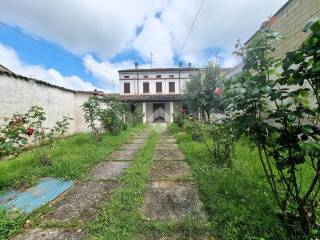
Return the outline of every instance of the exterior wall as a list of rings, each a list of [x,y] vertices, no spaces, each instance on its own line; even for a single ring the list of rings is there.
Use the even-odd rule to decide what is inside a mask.
[[[278,32],[286,38],[279,41],[276,41],[274,45],[276,49],[274,56],[279,58],[283,58],[287,52],[292,51],[296,49],[301,45],[307,35],[302,31],[308,21],[317,17],[320,17],[320,0],[291,0],[281,9],[275,15],[276,19],[274,23],[271,25],[271,29]]]
[[[36,81],[28,80],[28,81],[21,79],[4,75],[0,75],[0,93],[1,97],[0,112],[0,125],[3,117],[9,117],[16,112],[25,113],[31,108],[29,107],[36,105],[42,107],[46,113],[46,117],[47,119],[44,124],[45,127],[50,127],[54,125],[56,121],[61,120],[64,115],[73,118],[70,123],[69,134],[80,132],[85,132],[89,130],[83,116],[83,112],[81,106],[88,98],[91,94],[83,93],[78,93],[49,86],[37,83]]]
[[[119,73],[120,85],[120,95],[134,95],[143,94],[143,82],[149,82],[149,93],[145,93],[146,95],[153,94],[160,94],[156,92],[156,82],[162,82],[162,94],[178,94],[182,93],[184,88],[185,82],[189,80],[191,74],[195,73],[195,71],[186,71],[180,70],[180,82],[179,79],[179,71],[172,72],[168,71],[169,72],[143,72],[141,69],[141,73],[139,70],[139,79],[137,82],[137,73],[135,72],[123,73]],[[175,82],[175,92],[169,93],[169,82]],[[130,94],[124,93],[124,83],[130,83]],[[161,75],[161,78],[156,78],[157,75]],[[144,75],[148,75],[148,78],[144,78]],[[129,76],[129,78],[125,78],[125,76]],[[172,75],[175,77],[168,77]],[[179,87],[179,81],[180,83],[180,90]]]

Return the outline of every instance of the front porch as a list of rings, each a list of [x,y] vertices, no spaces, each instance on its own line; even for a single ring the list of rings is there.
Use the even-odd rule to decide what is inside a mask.
[[[135,105],[136,108],[141,110],[144,114],[143,123],[173,123],[173,113],[180,110],[181,105],[181,101],[184,96],[176,94],[171,95],[167,94],[161,95],[127,95],[121,96],[122,100]]]

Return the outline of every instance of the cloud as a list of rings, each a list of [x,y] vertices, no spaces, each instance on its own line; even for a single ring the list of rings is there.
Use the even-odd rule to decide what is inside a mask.
[[[73,53],[84,54],[88,52],[94,52],[100,56],[105,57],[112,55],[125,48],[130,40],[135,37],[136,28],[141,25],[148,14],[158,11],[165,2],[160,0],[155,1],[143,0],[128,1],[124,0],[111,1],[101,0],[67,0],[50,0],[46,1],[40,0],[33,0],[32,3],[28,0],[12,0],[1,2],[0,15],[0,21],[21,27],[26,32],[43,38],[49,41],[53,41],[58,43]]]
[[[21,61],[15,50],[7,46],[0,44],[0,64],[2,64],[9,69],[16,73],[27,77],[31,77],[37,79],[56,85],[64,87],[69,89],[80,90],[93,90],[97,88],[90,83],[83,80],[77,76],[64,76],[58,71],[54,69],[47,69],[40,65],[28,65]]]
[[[154,63],[159,67],[174,66],[178,53],[184,62],[191,62],[195,65],[203,65],[217,54],[213,52],[208,55],[207,49],[219,49],[223,65],[229,66],[236,63],[236,59],[231,54],[235,43],[240,37],[244,42],[259,28],[261,23],[278,10],[287,0],[271,0],[267,1],[255,0],[207,0],[204,5],[190,36],[182,52],[179,52],[200,5],[200,0],[157,0],[153,1],[147,0],[120,0],[116,1],[106,0],[46,0],[35,0],[31,2],[27,0],[11,0],[1,2],[0,15],[0,20],[10,25],[18,26],[28,33],[57,43],[73,53],[84,56],[85,62],[116,72],[116,68],[125,67],[131,62],[129,58],[127,62],[122,60],[117,64],[111,64],[110,59],[114,56],[125,52],[129,49],[134,49],[145,61],[149,60],[152,51]],[[102,73],[85,64],[87,70],[101,81],[105,81],[110,85],[107,79],[113,79],[106,73]],[[86,54],[93,54],[104,63],[98,61]]]

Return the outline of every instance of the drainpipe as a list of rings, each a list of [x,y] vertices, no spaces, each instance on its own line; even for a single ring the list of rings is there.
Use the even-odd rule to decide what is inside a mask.
[[[139,75],[138,68],[138,64],[136,61],[135,66],[136,72],[137,86],[137,93],[139,96]]]
[[[182,66],[182,62],[180,62],[179,65],[179,94],[181,94],[181,78],[180,73]]]

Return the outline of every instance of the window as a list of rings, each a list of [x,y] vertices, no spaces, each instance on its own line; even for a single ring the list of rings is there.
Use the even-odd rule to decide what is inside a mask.
[[[124,93],[130,93],[130,83],[124,83]]]
[[[123,77],[127,79],[130,77],[127,75],[125,76]]]
[[[156,82],[156,91],[157,93],[161,93],[162,91],[162,82]]]
[[[169,75],[169,78],[174,78],[174,75]]]
[[[143,78],[148,78],[148,75],[144,75]]]
[[[161,75],[156,75],[156,78],[161,78]]]
[[[149,93],[149,83],[148,82],[144,82],[143,85],[143,93]]]
[[[174,94],[175,90],[175,82],[169,82],[169,92],[172,93],[173,92]]]

